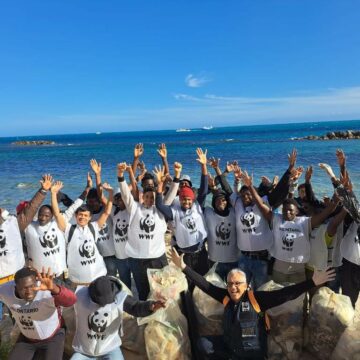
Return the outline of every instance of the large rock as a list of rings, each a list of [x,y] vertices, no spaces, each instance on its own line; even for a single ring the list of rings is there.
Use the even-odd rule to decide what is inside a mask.
[[[16,141],[12,143],[14,145],[29,146],[50,145],[54,145],[55,143],[54,141],[48,140],[23,140],[19,141]]]

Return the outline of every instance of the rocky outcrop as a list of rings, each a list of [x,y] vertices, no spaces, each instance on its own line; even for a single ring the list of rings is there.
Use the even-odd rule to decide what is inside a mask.
[[[329,132],[324,135],[319,136],[313,135],[302,137],[297,138],[297,137],[291,139],[294,140],[341,140],[356,139],[360,139],[360,130],[347,130],[345,131],[341,131]]]
[[[50,145],[54,145],[55,143],[54,141],[48,140],[19,140],[21,141],[16,141],[11,144],[15,145],[28,146],[33,146]]]

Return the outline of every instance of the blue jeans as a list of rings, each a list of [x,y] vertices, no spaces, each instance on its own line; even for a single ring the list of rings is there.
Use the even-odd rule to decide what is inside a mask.
[[[124,360],[124,358],[120,348],[118,347],[106,354],[101,356],[90,356],[84,355],[80,353],[74,353],[71,358],[70,360],[86,360],[91,359],[91,360],[95,359],[100,360]]]
[[[131,272],[128,259],[120,259],[116,258],[116,265],[120,280],[131,290]]]
[[[103,257],[107,270],[107,275],[115,277],[117,272],[117,265],[116,260],[117,260],[115,256],[106,256],[108,257]]]
[[[268,260],[262,260],[250,257],[242,254],[239,261],[238,265],[241,270],[245,272],[248,284],[251,284],[252,289],[255,290],[263,284],[268,281]]]
[[[128,258],[129,264],[135,283],[139,296],[139,300],[146,301],[150,290],[150,288],[147,276],[147,268],[154,269],[160,269],[168,265],[168,262],[165,253],[163,255],[157,258],[146,259],[134,258]]]

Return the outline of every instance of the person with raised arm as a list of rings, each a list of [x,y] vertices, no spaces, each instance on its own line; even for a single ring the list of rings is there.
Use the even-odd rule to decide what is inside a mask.
[[[129,224],[129,220],[130,218],[129,213],[126,209],[126,207],[119,188],[119,191],[115,193],[114,198],[114,203],[113,208],[111,213],[111,217],[113,222],[113,230],[112,237],[114,241],[116,261],[116,265],[118,272],[120,280],[131,290],[131,272],[129,264],[128,255],[126,254],[125,247],[128,240]]]
[[[116,276],[117,269],[116,262],[114,240],[112,236],[113,232],[113,226],[112,217],[109,216],[106,222],[100,230],[96,242],[97,247],[104,260],[107,270],[107,275]],[[94,159],[90,159],[90,165],[95,175],[96,183],[96,192],[91,189],[87,198],[87,202],[92,212],[91,221],[97,221],[101,215],[107,203],[107,199],[103,194],[103,188],[101,178],[101,163],[99,163]]]
[[[180,253],[185,253],[185,262],[191,267],[201,274],[205,274],[208,270],[207,253],[205,246],[205,242],[207,238],[207,232],[202,209],[208,190],[207,155],[207,151],[203,152],[199,147],[196,152],[198,156],[197,161],[200,163],[202,172],[200,189],[196,201],[194,192],[191,187],[185,186],[181,187],[179,191],[179,203],[176,202],[172,205],[164,205],[162,197],[163,171],[159,170],[155,173],[159,182],[157,192],[156,205],[159,210],[165,217],[166,221],[172,221],[172,226],[174,230],[174,244]],[[178,163],[174,163],[175,176],[176,178],[180,176],[182,165]]]
[[[105,223],[111,212],[113,197],[113,191],[110,185],[103,183],[104,190],[108,192],[109,196],[107,204],[103,212],[97,221],[91,221],[91,209],[86,205],[81,205],[75,212],[76,224],[72,226],[60,212],[57,200],[57,192],[63,188],[63,182],[57,181],[51,188],[51,196],[53,212],[55,219],[60,230],[64,232],[67,246],[67,260],[69,275],[69,279],[75,284],[79,285],[84,284],[88,284],[97,277],[102,275],[106,275],[107,271],[104,261],[96,246],[96,240],[98,237],[98,233]]]
[[[280,290],[270,291],[254,291],[250,289],[246,279],[246,275],[241,269],[232,269],[227,276],[227,289],[217,287],[205,280],[203,276],[197,273],[184,263],[184,255],[179,255],[174,247],[170,255],[174,264],[182,270],[200,289],[213,298],[224,305],[223,323],[223,336],[213,336],[199,339],[198,346],[205,359],[223,360],[257,359],[267,359],[267,332],[270,326],[269,320],[265,312],[269,309],[290,300],[294,299],[315,286],[319,286],[334,279],[334,270],[315,271],[312,278],[295,285],[286,287]]]
[[[52,177],[47,174],[42,176],[40,182],[41,186],[29,203],[21,209],[17,215],[9,215],[8,211],[3,208],[0,208],[0,254],[1,258],[0,265],[0,284],[13,280],[15,272],[23,267],[25,263],[25,259],[23,249],[22,239],[21,235],[25,229],[31,222],[36,214],[37,211],[44,200],[48,191],[51,187],[52,183]]]
[[[63,353],[65,338],[64,322],[61,315],[60,307],[71,307],[76,301],[76,295],[68,289],[62,286],[56,285],[50,267],[47,271],[43,268],[41,273],[30,268],[25,267],[17,271],[15,274],[14,280],[0,286],[0,300],[7,305],[21,333],[16,342],[8,358],[10,360],[31,360],[38,351],[41,351],[45,360],[61,360],[63,357]]]
[[[124,312],[136,317],[145,317],[152,314],[161,308],[165,307],[165,300],[151,301],[140,301],[129,295],[123,290],[120,281],[114,277],[106,276],[102,276],[93,281],[89,287],[79,287],[76,293],[78,300],[74,307],[75,311],[76,325],[76,330],[73,342],[73,347],[75,351],[70,360],[100,359],[113,360],[123,360],[124,358],[120,348],[121,344],[121,340],[119,332],[122,333],[122,321]]]
[[[117,166],[117,175],[122,198],[129,216],[128,240],[125,246],[125,252],[128,257],[129,264],[139,296],[139,300],[146,300],[150,290],[147,275],[147,268],[153,268],[158,269],[162,268],[168,264],[165,252],[165,234],[167,227],[164,216],[155,206],[155,187],[145,187],[143,190],[143,203],[135,201],[125,180],[124,175],[125,171],[132,172],[132,168],[125,163],[119,163]]]

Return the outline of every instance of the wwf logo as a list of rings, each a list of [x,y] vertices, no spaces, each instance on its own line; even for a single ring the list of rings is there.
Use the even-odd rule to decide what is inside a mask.
[[[80,245],[79,249],[79,253],[81,257],[91,258],[92,257],[95,255],[95,248],[91,240],[86,240]]]
[[[215,229],[216,235],[217,237],[222,239],[223,240],[229,239],[230,238],[231,230],[231,223],[227,223],[226,225],[223,221],[221,223],[217,225]]]
[[[126,220],[125,219],[121,221],[121,219],[117,219],[116,221],[115,228],[115,234],[122,237],[126,235],[128,231],[128,225]]]
[[[106,236],[108,234],[109,228],[107,223],[106,222],[100,230],[99,229],[99,234],[102,236]]]
[[[58,244],[58,240],[56,232],[57,231],[53,228],[48,231],[45,231],[42,237],[39,238],[41,246],[45,248],[53,248],[57,246]]]
[[[108,325],[108,319],[109,315],[107,312],[103,312],[98,310],[88,316],[88,326],[89,330],[91,330],[97,333],[103,333]]]
[[[5,233],[3,229],[0,229],[0,248],[4,248],[6,245],[6,237]]]
[[[140,222],[140,229],[145,231],[147,233],[153,232],[155,228],[155,222],[154,217],[147,214],[146,217],[141,219]]]
[[[251,227],[255,224],[255,216],[253,212],[251,210],[250,212],[246,211],[241,217],[240,219],[243,225],[250,228]]]
[[[185,226],[190,230],[194,230],[196,229],[196,225],[194,219],[192,217],[188,217],[185,222]]]
[[[288,251],[292,251],[293,250],[293,246],[296,236],[296,234],[294,233],[287,233],[282,237],[282,241],[284,246],[283,249]]]
[[[27,318],[23,315],[22,315],[19,320],[20,324],[26,327],[32,327],[34,325],[32,320],[29,315]]]

